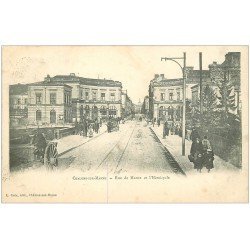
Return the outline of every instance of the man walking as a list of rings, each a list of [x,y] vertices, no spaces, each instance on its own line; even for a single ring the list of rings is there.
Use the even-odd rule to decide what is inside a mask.
[[[163,139],[166,139],[166,134],[168,137],[169,133],[168,123],[166,120],[163,127]]]

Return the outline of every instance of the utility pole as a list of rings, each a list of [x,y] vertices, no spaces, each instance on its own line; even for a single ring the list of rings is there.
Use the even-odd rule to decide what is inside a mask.
[[[185,156],[185,145],[186,129],[186,54],[184,51],[183,56],[183,106],[182,123],[182,155]]]
[[[199,52],[199,67],[200,85],[199,83],[200,87],[200,122],[202,126],[202,120],[203,116],[202,118],[203,108],[203,96],[202,81],[202,76],[203,78],[202,73],[202,52]]]
[[[166,57],[162,57],[161,60],[161,61],[165,60],[164,61],[170,60],[178,64],[182,71],[183,79],[183,104],[182,121],[182,155],[185,156],[185,147],[186,123],[186,52],[184,52],[183,55],[183,57],[174,57],[170,58]],[[176,60],[183,60],[183,66],[181,66],[181,64]],[[157,116],[158,114],[158,109],[157,111]]]

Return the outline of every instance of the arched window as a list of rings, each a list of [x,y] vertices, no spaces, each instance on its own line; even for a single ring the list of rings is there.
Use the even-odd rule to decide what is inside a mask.
[[[162,105],[159,109],[159,118],[163,118],[164,114],[164,107]]]
[[[109,115],[113,117],[116,117],[117,113],[117,110],[115,106],[110,106],[109,109]]]
[[[107,110],[105,106],[101,106],[100,110],[100,114],[103,116],[107,115]]]
[[[98,108],[95,106],[93,106],[92,109],[92,119],[94,120],[98,118]]]
[[[89,117],[90,113],[90,109],[88,105],[86,105],[85,108],[85,116],[88,117]]]
[[[80,108],[80,118],[84,117],[83,116],[83,105],[81,105]]]
[[[37,110],[36,113],[36,121],[41,121],[42,117],[42,115],[41,110]]]
[[[168,109],[168,116],[169,120],[173,120],[173,107],[169,106]]]

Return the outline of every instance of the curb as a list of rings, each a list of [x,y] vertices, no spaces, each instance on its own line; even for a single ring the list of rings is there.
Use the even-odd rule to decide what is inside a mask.
[[[169,162],[174,173],[179,174],[181,174],[185,176],[186,178],[186,174],[183,170],[178,162],[177,162],[175,158],[170,152],[167,148],[161,141],[152,128],[150,126],[150,130],[157,141],[157,142],[161,144],[161,145],[165,151],[165,156]]]
[[[77,148],[96,138],[97,138],[103,134],[107,132],[107,130],[105,130],[105,131],[99,134],[94,137],[90,138],[86,141],[81,144],[74,147],[68,149],[64,151],[59,154],[58,153],[58,157],[59,157]]]

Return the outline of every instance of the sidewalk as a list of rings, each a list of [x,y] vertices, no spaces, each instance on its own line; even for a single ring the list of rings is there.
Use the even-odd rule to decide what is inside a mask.
[[[71,135],[61,138],[57,140],[53,140],[53,141],[58,142],[57,148],[59,156],[74,148],[75,148],[85,143],[98,136],[99,136],[107,131],[107,127],[104,123],[100,128],[98,134],[94,132],[92,138],[88,137],[84,137],[79,135]]]
[[[169,151],[183,170],[185,173],[190,172],[190,171],[195,172],[193,164],[189,161],[188,156],[190,154],[190,150],[192,142],[193,141],[186,140],[185,143],[185,156],[182,156],[182,139],[180,136],[176,135],[172,135],[166,136],[166,139],[163,139],[163,126],[162,123],[159,127],[155,125],[154,127],[150,126],[152,130],[153,130],[161,142]],[[215,155],[214,158],[214,169],[211,170],[217,172],[222,170],[223,171],[227,170],[232,171],[238,171],[238,168],[220,158],[219,156]]]

